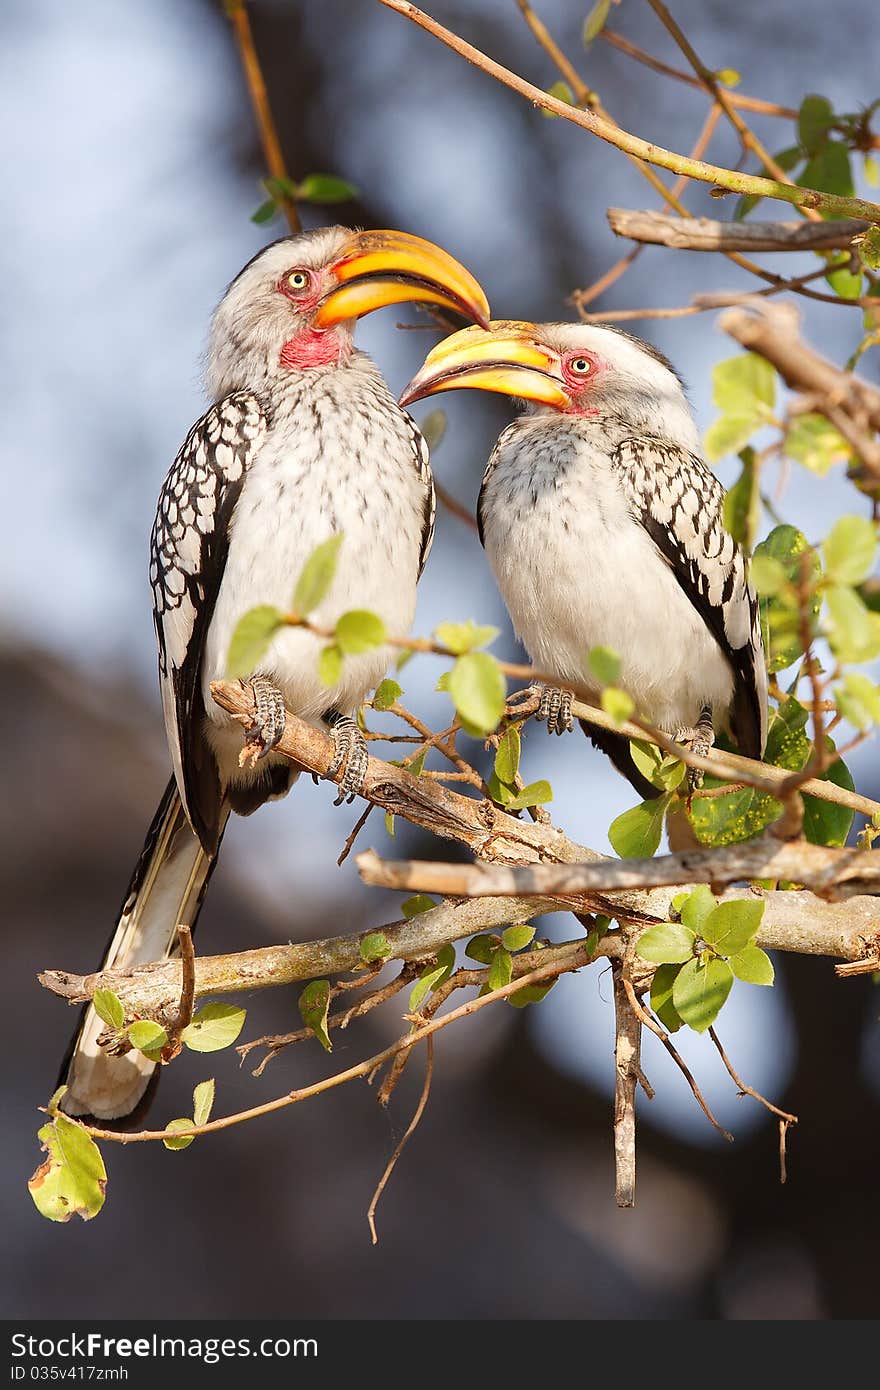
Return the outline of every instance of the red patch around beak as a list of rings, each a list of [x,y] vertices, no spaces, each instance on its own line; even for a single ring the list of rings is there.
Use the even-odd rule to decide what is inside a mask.
[[[307,328],[284,343],[280,356],[280,365],[290,369],[300,369],[337,364],[343,349],[343,344],[339,334],[332,330],[323,331],[312,328]]]

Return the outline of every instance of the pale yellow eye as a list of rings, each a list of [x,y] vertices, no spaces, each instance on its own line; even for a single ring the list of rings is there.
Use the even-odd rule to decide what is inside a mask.
[[[307,272],[299,270],[295,270],[290,273],[287,278],[288,284],[291,288],[297,291],[301,291],[307,288],[309,284],[309,277]]]
[[[591,362],[587,359],[582,357],[573,359],[569,365],[572,372],[581,375],[585,375],[589,373],[591,369]]]

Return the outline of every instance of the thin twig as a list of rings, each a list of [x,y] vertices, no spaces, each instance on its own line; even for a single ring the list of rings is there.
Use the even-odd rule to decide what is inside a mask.
[[[844,216],[863,217],[872,222],[880,222],[880,206],[862,199],[832,194],[815,189],[799,187],[690,159],[633,135],[603,119],[591,110],[584,110],[558,99],[520,77],[447,29],[407,0],[378,0],[381,4],[408,19],[459,54],[463,58],[535,105],[577,125],[625,152],[655,165],[737,193],[770,197],[799,206],[816,208]]]
[[[404,1149],[420,1122],[429,1098],[433,1074],[434,1054],[434,1038],[429,1035],[426,1045],[426,1070],[424,1083],[419,1102],[410,1124],[396,1147],[376,1188],[369,1206],[367,1215],[374,1247],[379,1242],[375,1222],[375,1213],[381,1196]]]
[[[373,803],[368,803],[356,822],[345,842],[343,847],[337,859],[337,866],[341,866],[347,858],[359,834],[374,808]]]
[[[662,0],[647,0],[650,6],[673,38],[694,70],[702,85],[721,107],[731,124],[737,132],[744,147],[755,154],[769,174],[780,183],[789,184],[794,183],[767,150],[745,121],[730,99],[730,95],[720,83],[714,73],[704,64]],[[821,221],[821,214],[805,206],[804,214],[812,220]]]
[[[697,77],[675,68],[655,58],[615,31],[605,27],[599,36],[602,40],[646,66],[659,73],[673,78],[694,88],[699,88],[703,85]],[[728,95],[733,105],[762,114],[794,121],[798,118],[797,110],[731,90]]]
[[[738,1089],[740,1096],[751,1096],[778,1118],[779,1128],[779,1148],[780,1184],[784,1185],[787,1180],[787,1130],[798,1123],[798,1116],[782,1110],[753,1088],[745,1084],[736,1073],[712,1025],[708,1031],[725,1067]]]
[[[472,530],[478,533],[478,523],[471,511],[435,479],[434,486],[437,499],[448,511]]]
[[[179,1005],[174,1020],[167,1029],[168,1043],[174,1056],[180,1049],[180,1036],[184,1029],[192,1022],[195,993],[195,956],[191,930],[188,924],[180,923],[177,928],[182,978]]]
[[[259,59],[256,50],[245,0],[232,0],[227,5],[227,11],[232,24],[260,134],[264,157],[271,176],[285,184],[290,182],[280,142],[271,109]],[[276,205],[282,208],[292,233],[299,233],[302,227],[295,201],[278,191],[275,196]]]

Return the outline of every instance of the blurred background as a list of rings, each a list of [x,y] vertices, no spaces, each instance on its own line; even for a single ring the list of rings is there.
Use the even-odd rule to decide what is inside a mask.
[[[777,989],[734,989],[721,1034],[741,1075],[802,1118],[790,1137],[789,1184],[778,1186],[776,1122],[733,1090],[708,1041],[692,1038],[683,1050],[735,1144],[727,1146],[709,1127],[671,1063],[648,1037],[643,1061],[658,1097],[640,1104],[638,1208],[620,1213],[613,1204],[611,978],[599,969],[564,979],[538,1009],[493,1009],[440,1037],[431,1105],[379,1208],[380,1246],[371,1248],[365,1214],[376,1181],[410,1118],[422,1079],[419,1058],[385,1114],[361,1084],[192,1146],[184,1159],[155,1146],[107,1147],[108,1201],[97,1221],[54,1227],[37,1216],[23,1185],[39,1159],[34,1135],[74,1018],[33,979],[42,967],[94,968],[167,774],[146,574],[148,536],[159,485],[188,427],[203,409],[199,362],[210,312],[228,280],[282,226],[256,227],[261,153],[229,25],[219,1],[6,0],[0,13],[0,110],[5,159],[2,372],[5,383],[2,675],[6,727],[2,897],[7,919],[2,1018],[7,1076],[3,1133],[6,1317],[858,1318],[875,1315],[879,1057],[876,996],[867,978],[838,983],[827,960],[777,959]],[[598,277],[625,249],[606,228],[605,206],[654,207],[656,198],[619,152],[538,113],[392,13],[359,0],[253,0],[252,23],[291,174],[338,173],[361,191],[339,221],[408,229],[441,242],[483,279],[498,317],[571,318],[567,295]],[[231,828],[199,929],[203,953],[357,930],[395,918],[400,902],[361,885],[352,864],[335,865],[358,808],[332,809],[329,787],[309,785]],[[879,95],[865,0],[748,6],[680,3],[675,12],[708,65],[740,70],[745,90],[795,107],[813,90],[850,112]],[[600,42],[584,54],[579,36],[588,5],[538,0],[539,13],[622,124],[675,150],[689,150],[707,108],[702,94],[648,72]],[[153,1118],[185,1114],[193,1084],[216,1073],[219,1113],[242,1108],[366,1057],[401,1030],[395,1006],[340,1035],[331,1060],[310,1043],[281,1056],[258,1081],[229,1054],[184,1058],[164,1077]],[[604,850],[608,822],[633,802],[633,792],[585,742],[551,740],[536,726],[528,734],[524,772],[552,779],[554,818],[575,838]],[[518,653],[474,533],[441,510],[415,629],[467,616],[501,626],[498,654]],[[696,291],[745,288],[746,280],[729,262],[651,247],[594,308],[681,305]],[[470,506],[507,403],[465,392],[446,403],[449,425],[434,462],[439,480]],[[557,78],[512,4],[435,0],[433,14],[545,88]],[[733,351],[710,315],[638,325],[683,371],[702,428],[712,419],[710,366]],[[796,472],[784,483],[783,514],[817,538],[851,501],[844,480]],[[398,329],[391,309],[363,323],[358,336],[399,391],[436,338]],[[842,363],[861,339],[860,311],[803,302],[809,339]],[[674,63],[678,57],[648,7],[624,0],[611,22],[640,45]],[[431,723],[445,714],[437,661],[424,657],[405,671],[406,699]],[[252,998],[244,1037],[297,1026],[296,990]],[[851,760],[859,788],[880,795],[875,751],[868,744]],[[721,123],[709,158],[736,161],[735,137]],[[789,125],[755,121],[772,150],[792,142]],[[700,187],[686,197],[693,212],[730,216]],[[438,852],[398,823],[397,852]],[[360,841],[391,850],[378,815]],[[334,219],[337,210],[303,209],[307,226]],[[576,925],[560,914],[545,927],[561,938]],[[876,351],[859,368],[876,379]]]

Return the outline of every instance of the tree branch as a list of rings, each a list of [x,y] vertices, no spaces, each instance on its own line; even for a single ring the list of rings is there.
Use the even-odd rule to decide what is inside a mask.
[[[635,1099],[640,1073],[641,1023],[630,1005],[622,972],[626,968],[622,965],[614,970],[613,991],[615,1014],[615,1104],[613,1125],[615,1156],[615,1199],[619,1208],[630,1208],[635,1206],[636,1163],[636,1122]]]
[[[266,87],[254,42],[245,0],[227,0],[227,11],[235,36],[260,134],[264,157],[271,176],[286,183],[289,178],[279,138],[270,106]],[[292,233],[299,233],[302,229],[296,204],[289,196],[278,194],[275,198],[276,204],[282,208]]]
[[[410,20],[496,80],[512,89],[535,105],[577,125],[616,147],[649,163],[734,192],[778,199],[802,207],[819,209],[838,215],[864,218],[871,222],[880,222],[880,205],[856,198],[840,196],[813,189],[803,188],[693,160],[635,136],[599,117],[595,112],[578,108],[557,99],[501,65],[447,29],[407,0],[378,0],[381,4]]]
[[[809,251],[847,248],[855,237],[869,225],[861,219],[845,219],[814,223],[794,222],[726,222],[700,217],[683,218],[659,211],[607,208],[608,221],[615,234],[643,243],[704,252],[732,251],[773,252]]]
[[[766,358],[779,372],[789,387],[810,396],[810,408],[824,415],[844,437],[861,459],[864,469],[875,481],[880,480],[880,446],[872,435],[880,429],[880,390],[854,374],[843,371],[808,347],[799,336],[797,314],[792,306],[772,305],[753,299],[742,307],[729,310],[720,316],[719,326],[742,345]]]
[[[437,892],[450,896],[543,896],[556,898],[704,882],[721,886],[756,878],[799,882],[827,900],[836,901],[880,892],[880,852],[819,846],[801,840],[783,841],[769,832],[757,838],[723,847],[688,851],[641,860],[604,860],[598,863],[543,864],[518,867],[411,860],[393,861],[381,859],[370,849],[355,857],[358,869],[365,883],[401,891]],[[880,900],[876,918],[880,927]]]

